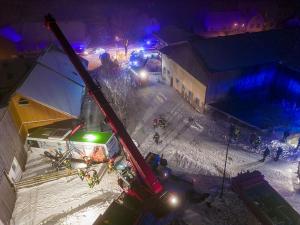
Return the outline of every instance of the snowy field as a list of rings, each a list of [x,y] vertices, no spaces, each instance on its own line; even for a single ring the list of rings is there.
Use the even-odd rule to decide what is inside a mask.
[[[150,151],[162,154],[168,159],[169,165],[175,172],[194,179],[197,189],[211,194],[212,207],[208,207],[205,203],[188,206],[182,219],[189,225],[254,225],[259,224],[235,194],[231,192],[227,183],[223,200],[218,198],[221,182],[221,175],[223,171],[226,146],[225,136],[228,130],[229,125],[226,121],[213,117],[208,114],[203,115],[195,112],[181,97],[176,91],[165,85],[157,84],[141,88],[135,91],[135,98],[129,101],[129,108],[128,129],[133,138],[139,143],[141,152],[145,155]],[[117,179],[114,174],[106,174],[99,185],[91,189],[77,177],[67,177],[32,188],[22,189],[18,192],[17,200],[11,224],[15,225],[60,224],[92,224],[99,214],[104,212],[109,203],[121,192],[116,183]],[[297,192],[296,176],[297,166],[295,162],[283,160],[276,162],[270,157],[264,163],[260,162],[261,155],[253,152],[242,138],[241,142],[230,145],[227,177],[236,176],[239,172],[249,170],[259,170],[264,174],[266,180],[300,213],[300,196]],[[162,143],[158,145],[154,143],[152,138],[155,131],[152,126],[153,119],[162,113],[168,122],[166,129],[160,129],[155,130],[160,134]],[[241,128],[241,134],[247,136],[251,131],[245,128]],[[36,167],[43,167],[42,162]]]

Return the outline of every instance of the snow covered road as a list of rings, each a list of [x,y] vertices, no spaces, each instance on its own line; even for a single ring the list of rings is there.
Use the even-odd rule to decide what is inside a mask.
[[[215,197],[210,208],[204,203],[189,206],[186,211],[184,217],[185,222],[190,225],[254,225],[259,224],[233,192],[226,190],[223,201],[218,198],[224,164],[226,145],[224,137],[228,130],[229,124],[225,121],[210,116],[197,113],[182,98],[174,89],[162,84],[154,84],[148,87],[140,88],[135,91],[135,98],[129,101],[129,107],[128,130],[132,136],[140,145],[141,152],[145,155],[150,151],[162,154],[168,159],[169,165],[176,173],[189,177],[194,180],[196,186],[199,190],[209,192]],[[120,192],[115,174],[106,174],[100,184],[91,189],[77,177],[71,177],[65,178],[35,187],[19,190],[17,200],[12,220],[12,225],[63,224],[92,224],[98,215],[104,212],[109,204]],[[259,161],[262,156],[247,150],[247,146],[236,143],[230,146],[227,171],[227,177],[235,176],[241,171],[258,169],[265,175],[266,179],[300,213],[300,197],[295,188],[296,164],[282,160],[275,162],[270,158],[263,163]],[[162,144],[156,145],[152,138],[155,131],[152,126],[152,120],[162,114],[169,123],[165,129],[159,128],[155,130],[161,135]]]

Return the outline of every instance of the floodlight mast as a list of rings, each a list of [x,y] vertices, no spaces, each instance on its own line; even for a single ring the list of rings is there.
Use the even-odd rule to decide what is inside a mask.
[[[105,117],[107,122],[111,127],[114,133],[115,133],[133,165],[132,165],[143,182],[147,186],[149,190],[152,194],[158,194],[163,191],[163,187],[159,180],[146,162],[129,135],[126,130],[122,123],[119,119],[106,99],[100,88],[96,85],[78,57],[68,41],[52,16],[49,14],[45,16],[45,24],[48,29],[52,31],[55,36],[60,43],[65,52],[72,63],[77,70],[85,84],[88,90],[90,95],[92,96]]]

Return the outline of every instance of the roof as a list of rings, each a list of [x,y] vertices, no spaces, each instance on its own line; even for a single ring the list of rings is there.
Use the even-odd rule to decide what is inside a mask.
[[[53,128],[45,126],[46,127],[39,127],[34,129],[29,133],[28,137],[31,138],[49,139],[63,140],[71,131],[71,129],[57,128]]]
[[[16,92],[23,96],[38,102],[49,107],[77,118],[80,114],[81,108],[81,102],[84,90],[84,83],[76,70],[63,51],[54,46],[52,46],[36,58],[24,58],[11,60],[7,63],[3,62],[0,67],[0,73],[6,74],[8,76],[0,76],[0,80],[4,80],[2,89],[2,93],[0,97],[0,101],[1,105],[5,105],[9,100],[11,95]],[[9,80],[9,74],[17,78]],[[86,65],[86,61],[82,62]]]
[[[193,38],[194,34],[187,32],[175,26],[169,26],[160,30],[159,32],[155,33],[156,38],[157,37],[168,45],[176,43],[183,42],[189,40],[192,36]]]
[[[87,132],[83,131],[79,131],[70,137],[70,141],[76,142],[93,143],[102,144],[106,144],[111,137],[112,137],[112,133],[110,132],[105,132],[89,131]]]
[[[188,43],[183,43],[178,45],[168,46],[167,46],[160,50],[163,54],[165,54],[171,59],[181,66],[182,68],[193,76],[197,79],[206,84],[208,83],[208,79],[205,72],[203,72],[203,66],[197,55],[193,49],[192,48],[191,44],[187,42]]]
[[[206,65],[206,66],[210,71],[217,72],[233,70],[252,66],[279,62],[289,53],[296,41],[298,29],[284,29],[280,30],[276,30],[261,32],[241,34],[237,35],[213,38],[205,39],[197,39],[190,42],[193,48]]]
[[[241,34],[229,36],[205,39],[199,38],[191,40],[187,43],[164,47],[161,51],[195,77],[205,83],[208,83],[208,78],[203,75],[201,71],[201,66],[206,65],[202,69],[206,69],[212,72],[219,72],[232,71],[245,68],[249,68],[254,66],[265,65],[275,63],[284,63],[287,65],[295,67],[295,63],[300,67],[299,62],[300,52],[299,54],[300,43],[296,44],[299,36],[299,29],[282,29],[262,32]],[[288,57],[291,53],[295,54],[291,57]]]
[[[35,63],[33,58],[14,58],[16,59],[1,60],[0,63],[0,108],[6,106],[11,96],[16,90],[19,86],[21,86],[28,76],[29,73],[32,69]]]

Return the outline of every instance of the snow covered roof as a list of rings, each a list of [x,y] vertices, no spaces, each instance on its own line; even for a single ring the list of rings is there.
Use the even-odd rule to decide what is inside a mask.
[[[193,48],[206,65],[209,70],[214,71],[225,71],[265,64],[280,62],[285,55],[289,53],[290,50],[294,45],[297,39],[298,29],[283,29],[279,30],[275,30],[263,32],[250,33],[206,39],[199,39],[191,41]]]
[[[77,71],[73,66],[66,55],[61,50],[54,46],[51,46],[37,58],[33,59],[29,59],[27,58],[14,60],[7,64],[4,71],[7,74],[12,74],[20,78],[12,81],[10,90],[5,92],[5,97],[3,97],[2,103],[6,104],[11,94],[17,92],[25,97],[32,99],[44,105],[75,117],[80,115],[82,97],[84,89],[84,84]],[[5,84],[10,83],[6,78]],[[83,60],[84,64],[87,65],[87,61]],[[3,63],[0,69],[0,73],[3,67]]]
[[[34,64],[34,59],[30,58],[18,58],[14,59],[4,60],[0,61],[0,108],[6,106],[10,98],[10,97],[23,82],[24,82],[32,68]]]
[[[193,50],[191,45],[187,42],[188,43],[183,43],[178,45],[168,46],[167,46],[160,50],[163,54],[165,54],[170,58],[177,63],[185,70],[197,79],[201,81],[202,83],[207,84],[208,82],[208,77],[207,77],[205,72],[204,71],[204,67],[198,57],[194,50]]]
[[[186,41],[193,36],[194,36],[194,34],[187,32],[175,26],[168,26],[162,29],[154,35],[157,37],[168,45]]]
[[[183,43],[178,45],[168,46],[164,47],[161,51],[180,65],[194,76],[202,81],[208,78],[201,74],[201,64],[206,69],[212,72],[222,72],[229,71],[274,63],[283,63],[287,66],[291,66],[300,68],[299,61],[295,60],[296,58],[300,58],[300,53],[295,46],[300,46],[299,40],[300,30],[298,29],[282,29],[263,32],[241,34],[229,36],[205,39],[203,38],[199,38],[191,40],[187,43]],[[292,57],[288,57],[292,53],[293,53]]]

